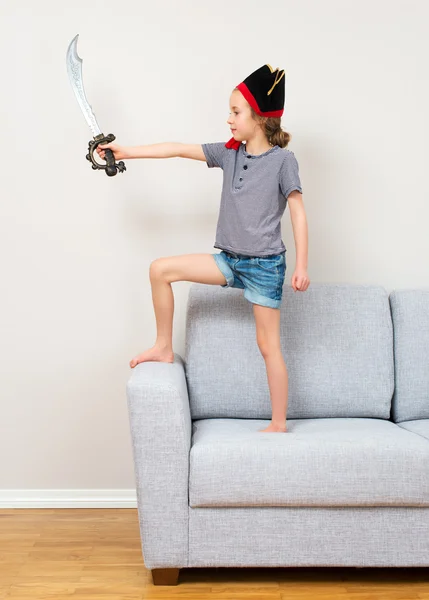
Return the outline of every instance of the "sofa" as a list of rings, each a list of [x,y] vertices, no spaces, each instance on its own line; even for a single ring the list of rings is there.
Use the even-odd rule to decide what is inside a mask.
[[[404,567],[429,565],[429,290],[393,290],[389,295],[381,285],[314,283],[302,294],[285,283],[280,318],[282,351],[289,375],[287,433],[260,433],[271,421],[271,404],[264,360],[257,344],[253,310],[240,289],[194,283],[190,286],[186,314],[184,358],[175,352],[173,363],[146,362],[136,365],[126,385],[143,559],[155,585],[177,585],[182,567],[270,567],[307,566]]]

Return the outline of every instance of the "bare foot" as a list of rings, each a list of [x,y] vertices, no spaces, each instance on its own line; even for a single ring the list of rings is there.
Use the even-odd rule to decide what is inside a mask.
[[[138,364],[145,361],[157,361],[170,363],[174,363],[174,352],[170,349],[166,348],[162,348],[158,346],[154,345],[153,347],[147,350],[133,358],[130,362],[130,367],[133,368]]]
[[[267,428],[266,428],[262,430],[258,430],[258,432],[282,432],[286,433],[287,431],[286,426],[284,425],[278,425],[271,423],[270,424]]]

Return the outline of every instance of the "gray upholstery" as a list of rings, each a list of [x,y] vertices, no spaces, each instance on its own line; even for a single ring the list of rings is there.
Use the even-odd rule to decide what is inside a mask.
[[[193,442],[190,454],[189,500],[191,507],[245,506],[424,506],[429,508],[429,441],[386,420],[360,418],[288,420],[288,435],[256,434],[266,422],[258,420],[230,419],[208,419],[193,422]],[[392,465],[395,472],[392,478]]]
[[[257,346],[252,306],[243,298],[241,289],[195,284],[191,285],[186,318],[186,342],[184,359],[176,353],[174,363],[144,362],[135,367],[126,386],[134,461],[143,558],[147,568],[207,566],[429,566],[429,379],[426,371],[429,359],[429,292],[417,290],[386,293],[383,287],[348,284],[312,284],[304,294],[285,285],[281,310],[281,342],[289,377],[288,433],[271,434],[258,432],[270,422],[271,408],[264,361]]]
[[[420,419],[422,420],[406,421],[396,424],[400,427],[417,434],[429,440],[429,419]]]
[[[341,566],[378,567],[429,566],[429,508],[391,507],[249,507],[238,508],[191,508],[189,512],[189,567],[250,567]],[[362,591],[364,598],[370,598],[372,591],[367,595]],[[328,591],[327,599],[335,596]]]
[[[177,564],[183,565],[187,561],[188,547],[188,494],[189,456],[191,441],[191,418],[184,370],[183,359],[176,354],[174,363],[148,362],[141,363],[134,368],[127,386],[128,403],[135,471],[136,485],[143,555],[148,557],[148,564],[154,563],[159,568]]]
[[[392,409],[393,421],[398,422],[417,419],[429,419],[429,290],[394,290],[390,295],[391,311],[395,329],[394,343],[395,363],[395,388]]]
[[[296,293],[291,286],[284,286],[281,314],[281,335],[282,349],[289,375],[288,419],[338,417],[366,417],[389,419],[394,382],[393,353],[393,336],[388,294],[381,286],[312,283],[305,293]],[[271,409],[268,384],[264,361],[256,342],[256,332],[252,306],[243,296],[242,290],[195,284],[190,288],[186,327],[185,367],[193,419],[224,417],[270,419]]]

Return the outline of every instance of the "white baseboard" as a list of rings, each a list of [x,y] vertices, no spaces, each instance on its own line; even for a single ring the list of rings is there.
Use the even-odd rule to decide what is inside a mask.
[[[137,508],[137,495],[135,489],[58,489],[0,490],[0,509],[15,508]]]

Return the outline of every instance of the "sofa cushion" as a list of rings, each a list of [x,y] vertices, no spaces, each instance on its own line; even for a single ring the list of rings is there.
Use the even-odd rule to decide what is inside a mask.
[[[394,332],[395,384],[395,389],[392,404],[392,419],[396,422],[429,418],[429,290],[395,290],[389,295]]]
[[[211,419],[194,421],[190,459],[189,501],[191,507],[280,506],[412,506],[429,507],[429,440],[389,421],[376,419],[344,418],[320,419],[288,420],[288,433],[264,433],[257,431],[268,425],[268,421],[237,419]]]
[[[429,440],[429,419],[423,419],[421,420],[407,421],[399,423],[398,422],[398,426],[421,436]]]
[[[289,384],[288,397],[288,418],[365,417],[389,419],[394,382],[393,347],[393,335],[388,294],[383,287],[370,285],[313,283],[304,293],[294,291],[290,285],[284,285],[280,319],[281,348],[288,371]],[[221,417],[271,419],[271,404],[265,362],[257,345],[255,320],[251,303],[245,299],[240,289],[194,283],[190,288],[186,320],[185,365],[192,419]]]

